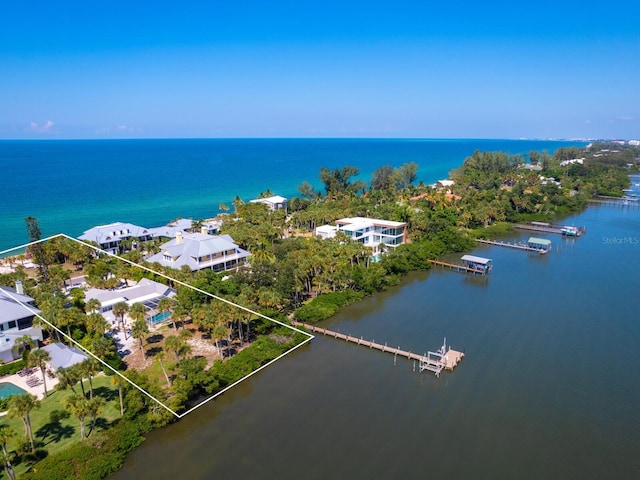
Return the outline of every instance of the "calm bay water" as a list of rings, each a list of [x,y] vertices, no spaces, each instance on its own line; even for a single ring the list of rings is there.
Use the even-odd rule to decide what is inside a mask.
[[[390,478],[555,479],[640,479],[640,372],[637,263],[640,251],[640,210],[593,207],[565,222],[588,226],[588,234],[575,240],[548,235],[554,244],[553,252],[543,257],[509,249],[480,246],[474,253],[494,259],[494,273],[486,280],[440,270],[411,275],[402,285],[351,306],[325,324],[330,328],[419,352],[439,347],[445,335],[453,348],[466,350],[466,358],[454,372],[439,377],[413,371],[413,363],[400,359],[394,367],[393,356],[326,338],[320,338],[175,424],[149,434],[147,441],[130,455],[115,480],[139,478],[207,478],[352,479]],[[510,239],[526,239],[529,234],[513,234]]]
[[[360,167],[362,180],[368,180],[376,168],[386,164],[397,166],[412,160],[420,165],[419,179],[429,184],[444,177],[476,149],[526,154],[531,149],[552,151],[563,146],[580,144],[574,142],[488,140],[257,139],[200,140],[178,140],[41,141],[0,141],[0,221],[3,231],[0,241],[0,251],[25,243],[28,239],[24,222],[26,216],[37,216],[44,237],[64,232],[75,237],[92,226],[119,221],[133,223],[149,227],[162,225],[178,217],[204,218],[216,216],[220,202],[230,204],[237,195],[246,200],[254,198],[267,189],[284,196],[298,195],[296,186],[306,180],[319,188],[318,174],[320,167],[337,168],[348,164]]]

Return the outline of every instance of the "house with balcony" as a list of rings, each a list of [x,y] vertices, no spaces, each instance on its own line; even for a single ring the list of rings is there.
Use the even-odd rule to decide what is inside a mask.
[[[0,286],[0,360],[4,362],[10,362],[19,358],[19,352],[14,348],[16,339],[27,335],[37,342],[43,340],[43,333],[41,328],[32,326],[35,315],[42,313],[39,309],[35,307],[34,299],[24,294],[21,282],[17,281],[15,289],[7,286]]]
[[[357,241],[368,247],[372,247],[374,256],[389,248],[393,249],[406,242],[407,236],[407,223],[361,217],[354,217],[352,218],[344,218],[336,221],[334,226],[326,225],[317,227],[315,233],[322,238],[334,238],[338,232],[342,232],[353,241]]]
[[[200,233],[183,234],[179,232],[176,238],[162,245],[159,253],[147,258],[148,263],[156,263],[179,270],[186,266],[192,271],[211,269],[217,272],[233,270],[247,263],[250,253],[236,245],[230,235],[221,235],[217,236]]]
[[[94,242],[98,244],[102,250],[112,254],[117,254],[121,252],[121,242],[125,240],[133,240],[139,242],[149,241],[153,238],[151,232],[147,228],[128,223],[118,222],[94,227],[84,232],[78,239],[83,241]]]

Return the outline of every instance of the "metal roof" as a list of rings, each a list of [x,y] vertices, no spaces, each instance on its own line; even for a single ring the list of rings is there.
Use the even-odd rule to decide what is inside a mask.
[[[550,246],[552,242],[549,240],[536,237],[530,237],[528,241],[529,244],[534,244],[539,245]]]
[[[491,262],[493,260],[486,258],[470,255],[464,255],[461,259],[461,260],[475,263],[485,265]]]

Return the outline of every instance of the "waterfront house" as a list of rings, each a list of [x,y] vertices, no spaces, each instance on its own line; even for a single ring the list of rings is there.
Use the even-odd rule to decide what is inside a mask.
[[[33,341],[42,341],[43,337],[42,328],[33,326],[34,315],[42,312],[35,307],[33,298],[24,294],[21,282],[17,280],[15,289],[5,286],[0,286],[0,361],[6,362],[10,362],[19,358],[19,352],[14,348],[15,342],[18,338],[28,335]]]
[[[285,210],[285,214],[287,210],[287,199],[284,197],[275,195],[277,196],[274,196],[250,200],[250,203],[261,203],[267,205],[268,209],[272,211],[281,209]]]
[[[236,245],[229,235],[214,236],[202,233],[183,234],[179,233],[176,238],[162,245],[159,253],[147,258],[148,263],[154,263],[180,270],[185,265],[192,271],[211,269],[217,272],[232,270],[245,264],[250,253]]]
[[[130,240],[140,242],[150,241],[153,237],[147,228],[128,223],[117,222],[111,224],[94,227],[86,231],[78,238],[83,241],[94,242],[98,244],[102,250],[112,254],[117,254],[121,252],[121,243],[126,240]]]
[[[407,232],[407,223],[360,217],[338,219],[335,226],[326,225],[317,227],[315,233],[323,239],[335,237],[338,232],[342,232],[349,238],[354,241],[358,241],[366,246],[371,247],[375,256],[386,248],[394,248],[406,242]]]
[[[102,314],[107,320],[112,323],[116,321],[112,312],[114,305],[118,303],[123,302],[130,306],[136,303],[140,303],[144,305],[148,311],[155,313],[159,302],[162,298],[171,298],[176,295],[176,291],[168,286],[143,277],[137,284],[123,288],[111,290],[92,288],[85,293],[85,300],[96,299],[100,302],[101,307],[98,313]]]

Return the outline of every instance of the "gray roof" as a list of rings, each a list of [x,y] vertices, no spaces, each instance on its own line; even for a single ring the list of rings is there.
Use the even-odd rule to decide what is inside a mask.
[[[245,258],[251,254],[237,246],[229,235],[224,235],[216,236],[200,233],[184,234],[181,239],[176,238],[162,245],[161,252],[152,256],[146,260],[151,263],[156,262],[173,268],[180,269],[183,265],[187,265],[193,271],[210,266],[209,264],[205,267],[197,262],[198,258],[233,250],[234,254],[221,257],[218,262],[212,261],[211,264],[221,263],[234,258]],[[174,261],[165,260],[165,256],[170,256]]]
[[[0,286],[0,323],[5,323],[14,320],[18,320],[24,318],[28,318],[34,315],[32,311],[40,314],[40,310],[33,306],[29,305],[30,311],[24,306],[22,304],[30,304],[34,299],[26,295],[18,294],[12,287]]]
[[[464,261],[473,262],[473,263],[485,265],[491,262],[491,259],[470,255],[464,255],[464,256],[460,258]]]
[[[78,238],[85,241],[93,241],[99,244],[116,241],[126,238],[133,237],[143,237],[149,235],[149,230],[143,227],[129,223],[115,222],[116,223],[93,227],[85,232],[80,236]]]
[[[141,303],[148,300],[164,296],[171,297],[175,295],[176,291],[167,286],[143,277],[136,285],[126,288],[111,290],[104,290],[93,288],[88,290],[85,294],[85,299],[88,300],[94,298],[100,301],[103,306],[109,305],[123,301],[129,304],[140,302]]]
[[[56,370],[60,368],[68,368],[76,364],[83,362],[89,358],[87,354],[86,354],[76,347],[70,347],[66,346],[61,343],[53,343],[43,347],[41,349],[48,352],[51,358],[47,363]]]

